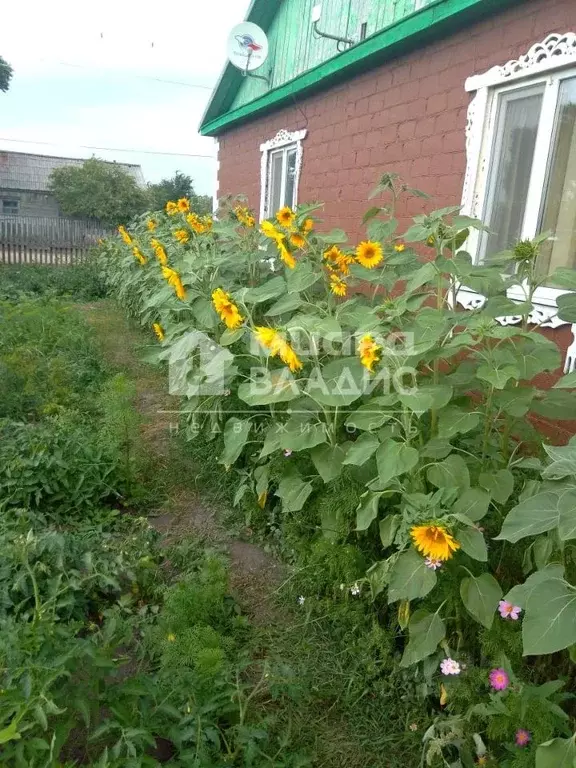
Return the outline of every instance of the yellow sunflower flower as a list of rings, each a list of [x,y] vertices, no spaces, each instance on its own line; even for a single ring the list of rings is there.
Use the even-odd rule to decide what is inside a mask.
[[[293,246],[298,249],[302,249],[306,244],[306,239],[302,234],[298,233],[292,233],[290,236],[290,241]]]
[[[314,227],[314,223],[313,219],[310,218],[306,218],[303,222],[302,226],[302,230],[306,233],[308,233],[312,231]]]
[[[400,242],[401,243],[396,243],[394,246],[394,250],[399,253],[403,252],[405,250],[406,246],[405,244]]]
[[[290,345],[279,332],[274,329],[266,327],[255,327],[255,335],[260,344],[269,351],[272,357],[278,356],[289,368],[292,373],[303,368],[303,365]]]
[[[178,241],[182,243],[186,243],[188,242],[190,237],[188,232],[187,231],[183,229],[179,229],[174,232],[174,236]]]
[[[178,204],[172,201],[168,201],[166,204],[165,209],[167,214],[170,215],[174,215],[178,213]]]
[[[186,296],[186,292],[178,272],[166,266],[162,266],[162,274],[170,286],[174,288],[176,295],[179,300],[185,300]]]
[[[202,218],[201,222],[203,226],[203,232],[210,232],[213,226],[213,220],[211,216],[207,215],[206,215]]]
[[[155,253],[157,259],[159,263],[163,266],[167,266],[168,262],[167,256],[164,248],[160,242],[156,239],[152,238],[150,243]]]
[[[220,318],[226,325],[230,329],[235,329],[241,326],[243,319],[236,305],[231,300],[229,294],[219,288],[212,293],[212,299],[213,305]]]
[[[139,261],[140,265],[144,266],[147,262],[146,258],[136,246],[134,246],[132,250],[133,250],[133,254],[135,258]]]
[[[383,250],[380,243],[372,241],[363,241],[356,247],[356,259],[364,268],[371,269],[375,267],[382,261],[383,255]]]
[[[336,295],[341,297],[346,296],[347,290],[347,286],[344,280],[343,280],[336,274],[330,274],[330,290]]]
[[[127,231],[124,226],[123,227],[122,225],[118,227],[118,231],[121,236],[122,240],[128,245],[132,245],[132,239],[128,232]]]
[[[249,228],[254,228],[256,223],[255,220],[254,216],[250,215],[248,216],[247,216],[244,222],[245,226]]]
[[[413,526],[410,532],[414,545],[419,552],[432,560],[446,561],[452,557],[454,552],[460,548],[460,545],[447,530],[444,526],[431,523],[421,525]]]
[[[380,360],[379,353],[381,347],[375,343],[373,338],[369,333],[361,338],[358,347],[358,353],[362,364],[369,372],[373,372],[373,365]]]
[[[188,199],[186,198],[180,198],[176,204],[179,212],[185,213],[189,211],[190,209],[190,204]]]
[[[267,237],[276,241],[283,239],[284,235],[276,229],[276,227],[269,221],[263,221],[260,226],[260,231]]]
[[[323,257],[325,260],[335,262],[343,255],[341,250],[335,245],[329,249],[324,252]]]
[[[155,334],[160,342],[164,341],[165,336],[164,331],[162,327],[159,323],[153,323],[152,327]]]
[[[295,212],[288,206],[284,206],[283,208],[279,210],[276,214],[276,220],[283,226],[288,229],[291,228],[296,216]]]
[[[277,245],[281,260],[283,261],[288,268],[293,269],[296,267],[296,261],[291,253],[288,249],[285,244],[284,238],[277,241]]]
[[[157,224],[155,220],[151,219],[148,219],[146,225],[148,230],[153,232],[156,228]]]

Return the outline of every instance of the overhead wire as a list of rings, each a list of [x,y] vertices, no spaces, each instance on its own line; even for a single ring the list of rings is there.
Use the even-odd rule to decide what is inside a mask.
[[[188,153],[171,152],[163,151],[126,148],[101,147],[89,145],[79,145],[66,143],[65,146],[72,146],[79,148],[99,151],[122,152],[141,154],[145,154],[184,157],[203,158],[215,160],[217,159],[215,155]],[[44,145],[49,146],[64,146],[64,144],[55,142],[28,140],[0,137],[0,141],[28,144]]]

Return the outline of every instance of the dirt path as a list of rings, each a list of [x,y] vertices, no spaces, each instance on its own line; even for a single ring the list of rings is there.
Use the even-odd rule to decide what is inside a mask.
[[[81,307],[96,332],[106,361],[112,367],[125,374],[134,383],[136,390],[136,407],[141,418],[141,437],[146,451],[153,455],[156,472],[167,479],[167,498],[164,504],[150,516],[150,522],[168,540],[174,540],[192,532],[209,544],[226,549],[230,558],[231,587],[240,604],[255,624],[268,623],[277,612],[272,594],[282,580],[282,565],[257,545],[231,537],[221,523],[219,511],[207,504],[193,488],[195,471],[192,461],[185,456],[179,456],[177,472],[171,472],[171,458],[174,448],[173,432],[177,428],[179,399],[168,394],[166,374],[141,360],[148,344],[154,344],[143,333],[129,324],[124,315],[112,302],[103,301]],[[180,482],[183,475],[188,482]]]

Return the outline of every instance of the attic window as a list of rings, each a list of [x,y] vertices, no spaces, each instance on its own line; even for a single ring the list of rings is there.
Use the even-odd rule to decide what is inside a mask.
[[[16,199],[2,199],[2,215],[19,215],[19,201]]]
[[[291,132],[282,129],[274,138],[260,146],[262,155],[261,162],[261,187],[260,216],[261,220],[274,216],[277,210],[285,206],[295,207],[297,203],[298,186],[303,154],[302,141],[306,135],[306,130]]]

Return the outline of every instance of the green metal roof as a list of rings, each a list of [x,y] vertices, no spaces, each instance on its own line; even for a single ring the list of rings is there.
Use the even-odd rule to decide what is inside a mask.
[[[527,0],[433,0],[435,1],[374,34],[345,51],[330,58],[313,68],[267,92],[263,95],[237,108],[232,108],[234,99],[243,81],[243,74],[231,64],[227,65],[214,91],[200,126],[200,134],[214,137],[233,125],[279,107],[286,101],[324,89],[337,82],[344,80],[422,45],[438,39],[494,13],[501,12],[512,6],[521,4]],[[255,23],[267,31],[280,5],[283,0],[253,0],[247,15],[247,20]]]

